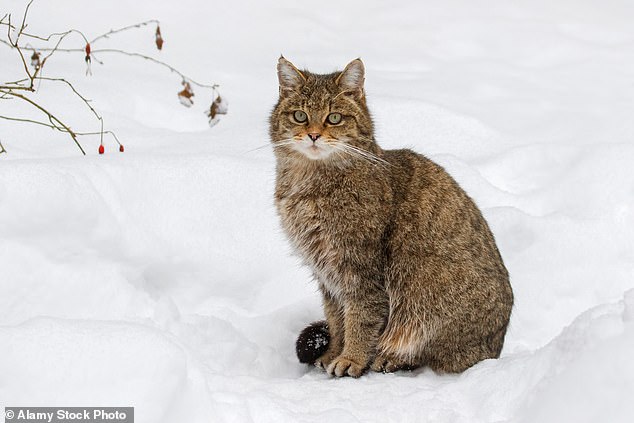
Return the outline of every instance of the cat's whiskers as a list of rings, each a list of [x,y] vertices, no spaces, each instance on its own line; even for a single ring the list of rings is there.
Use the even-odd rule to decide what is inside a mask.
[[[368,158],[372,160],[382,164],[389,165],[390,163],[383,159],[370,152],[357,147],[353,146],[349,144],[343,144],[347,147]]]
[[[290,145],[296,144],[298,142],[294,140],[288,140],[290,141],[281,142],[273,144],[273,148],[279,148],[284,147]]]
[[[280,142],[272,143],[268,143],[247,151],[243,154],[248,154],[257,151],[270,147],[274,149],[294,144],[297,141],[295,141],[291,139],[286,139],[284,140],[280,140]]]
[[[372,165],[373,166],[378,166],[385,169],[387,167],[383,163],[375,161],[357,153],[349,150],[341,150],[339,151],[350,157],[356,159],[361,160]]]
[[[262,145],[253,149],[248,150],[243,153],[246,154],[247,154],[264,149],[265,148],[272,147],[273,145],[269,143],[268,144]]]
[[[328,144],[341,153],[348,154],[349,156],[358,158],[366,161],[374,165],[378,165],[384,167],[390,165],[390,163],[379,157],[369,152],[349,144],[343,143],[338,141]]]
[[[337,154],[337,155],[341,161],[348,165],[352,163],[352,159],[357,158],[359,158],[359,156],[350,152],[347,151],[339,146],[340,145],[329,144],[329,145],[340,154]],[[362,161],[367,159],[361,157]]]
[[[351,157],[360,159],[368,162],[373,164],[377,164],[379,163],[366,155],[344,144],[331,144],[331,146],[340,152]]]

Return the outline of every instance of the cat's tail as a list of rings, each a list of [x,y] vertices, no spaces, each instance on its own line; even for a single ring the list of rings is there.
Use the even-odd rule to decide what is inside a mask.
[[[312,364],[322,355],[326,352],[330,338],[327,322],[325,321],[318,321],[312,323],[300,332],[296,342],[296,353],[300,363],[305,363]]]

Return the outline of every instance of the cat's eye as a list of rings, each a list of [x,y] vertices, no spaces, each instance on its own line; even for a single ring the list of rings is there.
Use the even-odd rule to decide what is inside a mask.
[[[327,118],[327,122],[333,125],[336,125],[340,123],[342,119],[342,115],[339,113],[330,113]]]
[[[294,112],[293,116],[296,122],[297,121],[299,123],[303,123],[307,121],[307,114],[303,111],[299,110]]]

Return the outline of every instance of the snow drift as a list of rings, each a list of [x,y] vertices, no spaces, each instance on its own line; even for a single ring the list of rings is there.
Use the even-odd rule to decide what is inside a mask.
[[[291,2],[104,2],[85,7],[82,1],[35,2],[29,30],[45,33],[76,27],[93,34],[150,18],[160,18],[165,44],[160,56],[193,76],[217,82],[230,102],[229,114],[208,130],[201,92],[192,110],[183,108],[175,97],[181,81],[163,70],[116,56],[108,56],[89,79],[83,76],[82,57],[59,54],[48,66],[49,76],[67,74],[102,113],[107,127],[116,131],[127,148],[123,155],[107,144],[105,156],[97,155],[97,141],[84,141],[89,156],[80,158],[69,140],[44,128],[0,121],[0,138],[8,152],[0,157],[0,406],[135,406],[137,422],[333,421],[560,422],[632,422],[634,383],[634,161],[634,55],[634,8],[629,1],[493,2],[321,2],[318,7]],[[491,226],[510,274],[517,301],[501,359],[482,362],[460,375],[437,375],[427,369],[338,380],[296,362],[294,338],[308,322],[322,317],[317,289],[284,240],[273,207],[274,158],[267,146],[266,118],[278,92],[274,66],[281,51],[297,65],[328,73],[360,55],[367,67],[366,89],[378,129],[378,142],[385,148],[411,147],[442,164],[478,203]],[[64,100],[64,115],[77,127],[90,125],[83,106],[65,99],[63,87],[42,83],[38,96],[50,104]],[[151,51],[152,35],[139,32],[108,41]],[[11,51],[0,47],[3,80],[21,69]],[[3,99],[0,113],[35,114]],[[25,2],[11,0],[0,8],[20,14]]]

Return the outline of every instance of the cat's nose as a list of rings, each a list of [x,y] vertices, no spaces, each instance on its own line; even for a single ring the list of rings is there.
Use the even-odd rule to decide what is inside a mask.
[[[308,135],[311,139],[312,141],[316,141],[321,135],[322,134],[316,133],[308,133]]]

